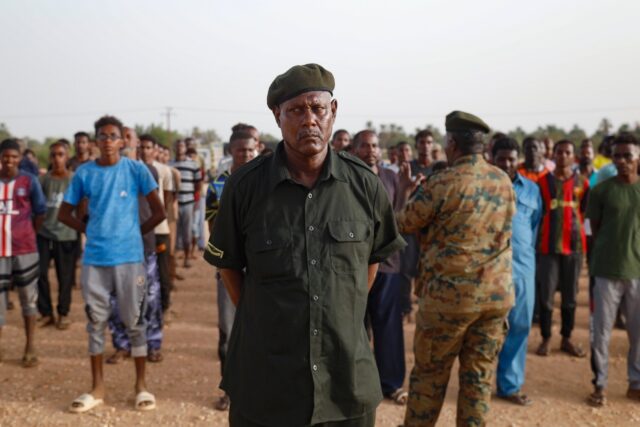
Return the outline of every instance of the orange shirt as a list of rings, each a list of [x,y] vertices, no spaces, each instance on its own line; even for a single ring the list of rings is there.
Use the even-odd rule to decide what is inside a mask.
[[[539,172],[527,170],[524,165],[524,163],[521,163],[518,169],[518,173],[530,180],[536,183],[538,183],[540,179],[550,173],[549,168],[545,167]]]

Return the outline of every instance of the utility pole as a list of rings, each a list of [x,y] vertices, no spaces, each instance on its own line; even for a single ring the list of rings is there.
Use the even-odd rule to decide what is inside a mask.
[[[174,115],[172,107],[166,107],[166,111],[164,114],[166,121],[167,132],[170,133],[171,133],[171,116]]]

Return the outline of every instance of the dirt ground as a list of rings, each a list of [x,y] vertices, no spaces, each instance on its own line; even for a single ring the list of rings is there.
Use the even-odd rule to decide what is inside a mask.
[[[175,318],[165,330],[163,350],[165,360],[159,364],[148,364],[148,384],[158,401],[158,409],[148,413],[137,413],[133,408],[133,363],[129,360],[117,365],[106,365],[105,369],[108,391],[105,404],[87,415],[67,414],[66,409],[73,399],[90,388],[90,376],[82,299],[79,290],[74,290],[71,317],[74,324],[66,331],[49,328],[37,330],[37,343],[40,359],[40,365],[31,369],[21,368],[20,363],[24,342],[19,308],[9,312],[0,345],[4,348],[5,360],[0,366],[0,426],[67,426],[192,425],[227,426],[227,414],[212,410],[214,400],[219,394],[220,367],[217,358],[217,320],[214,269],[198,259],[191,269],[182,272],[188,279],[177,283],[177,290],[173,295]],[[607,407],[600,409],[591,408],[583,402],[591,389],[589,360],[572,358],[559,352],[559,312],[555,312],[553,354],[543,359],[532,354],[539,341],[538,329],[534,329],[530,340],[526,380],[524,391],[535,401],[531,407],[522,408],[494,399],[488,421],[491,426],[640,426],[640,405],[625,398],[627,337],[624,331],[614,330],[611,347],[610,374]],[[586,283],[583,277],[574,339],[588,348],[588,313]],[[385,400],[377,409],[377,426],[396,426],[402,422],[405,409]],[[438,426],[455,425],[455,408],[457,389],[457,376],[454,370]],[[414,324],[407,324],[405,329],[407,369],[411,369],[413,361],[412,347]],[[17,295],[12,294],[13,301],[17,303]]]

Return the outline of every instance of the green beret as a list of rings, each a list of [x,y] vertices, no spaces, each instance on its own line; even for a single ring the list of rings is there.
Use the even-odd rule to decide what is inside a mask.
[[[318,64],[295,65],[284,73],[276,77],[269,88],[267,96],[267,105],[271,109],[285,101],[295,97],[303,93],[313,91],[329,91],[332,95],[335,85],[333,74]]]
[[[489,126],[480,118],[472,114],[460,111],[453,111],[446,116],[445,125],[446,131],[457,131],[478,130],[487,133],[491,132]]]

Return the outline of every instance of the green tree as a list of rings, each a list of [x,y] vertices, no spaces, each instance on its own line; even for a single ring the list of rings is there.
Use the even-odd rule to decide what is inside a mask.
[[[157,124],[145,125],[136,124],[134,128],[138,135],[149,134],[156,138],[157,142],[168,147],[172,147],[176,140],[183,138],[183,135],[176,131],[167,131],[161,124]]]

